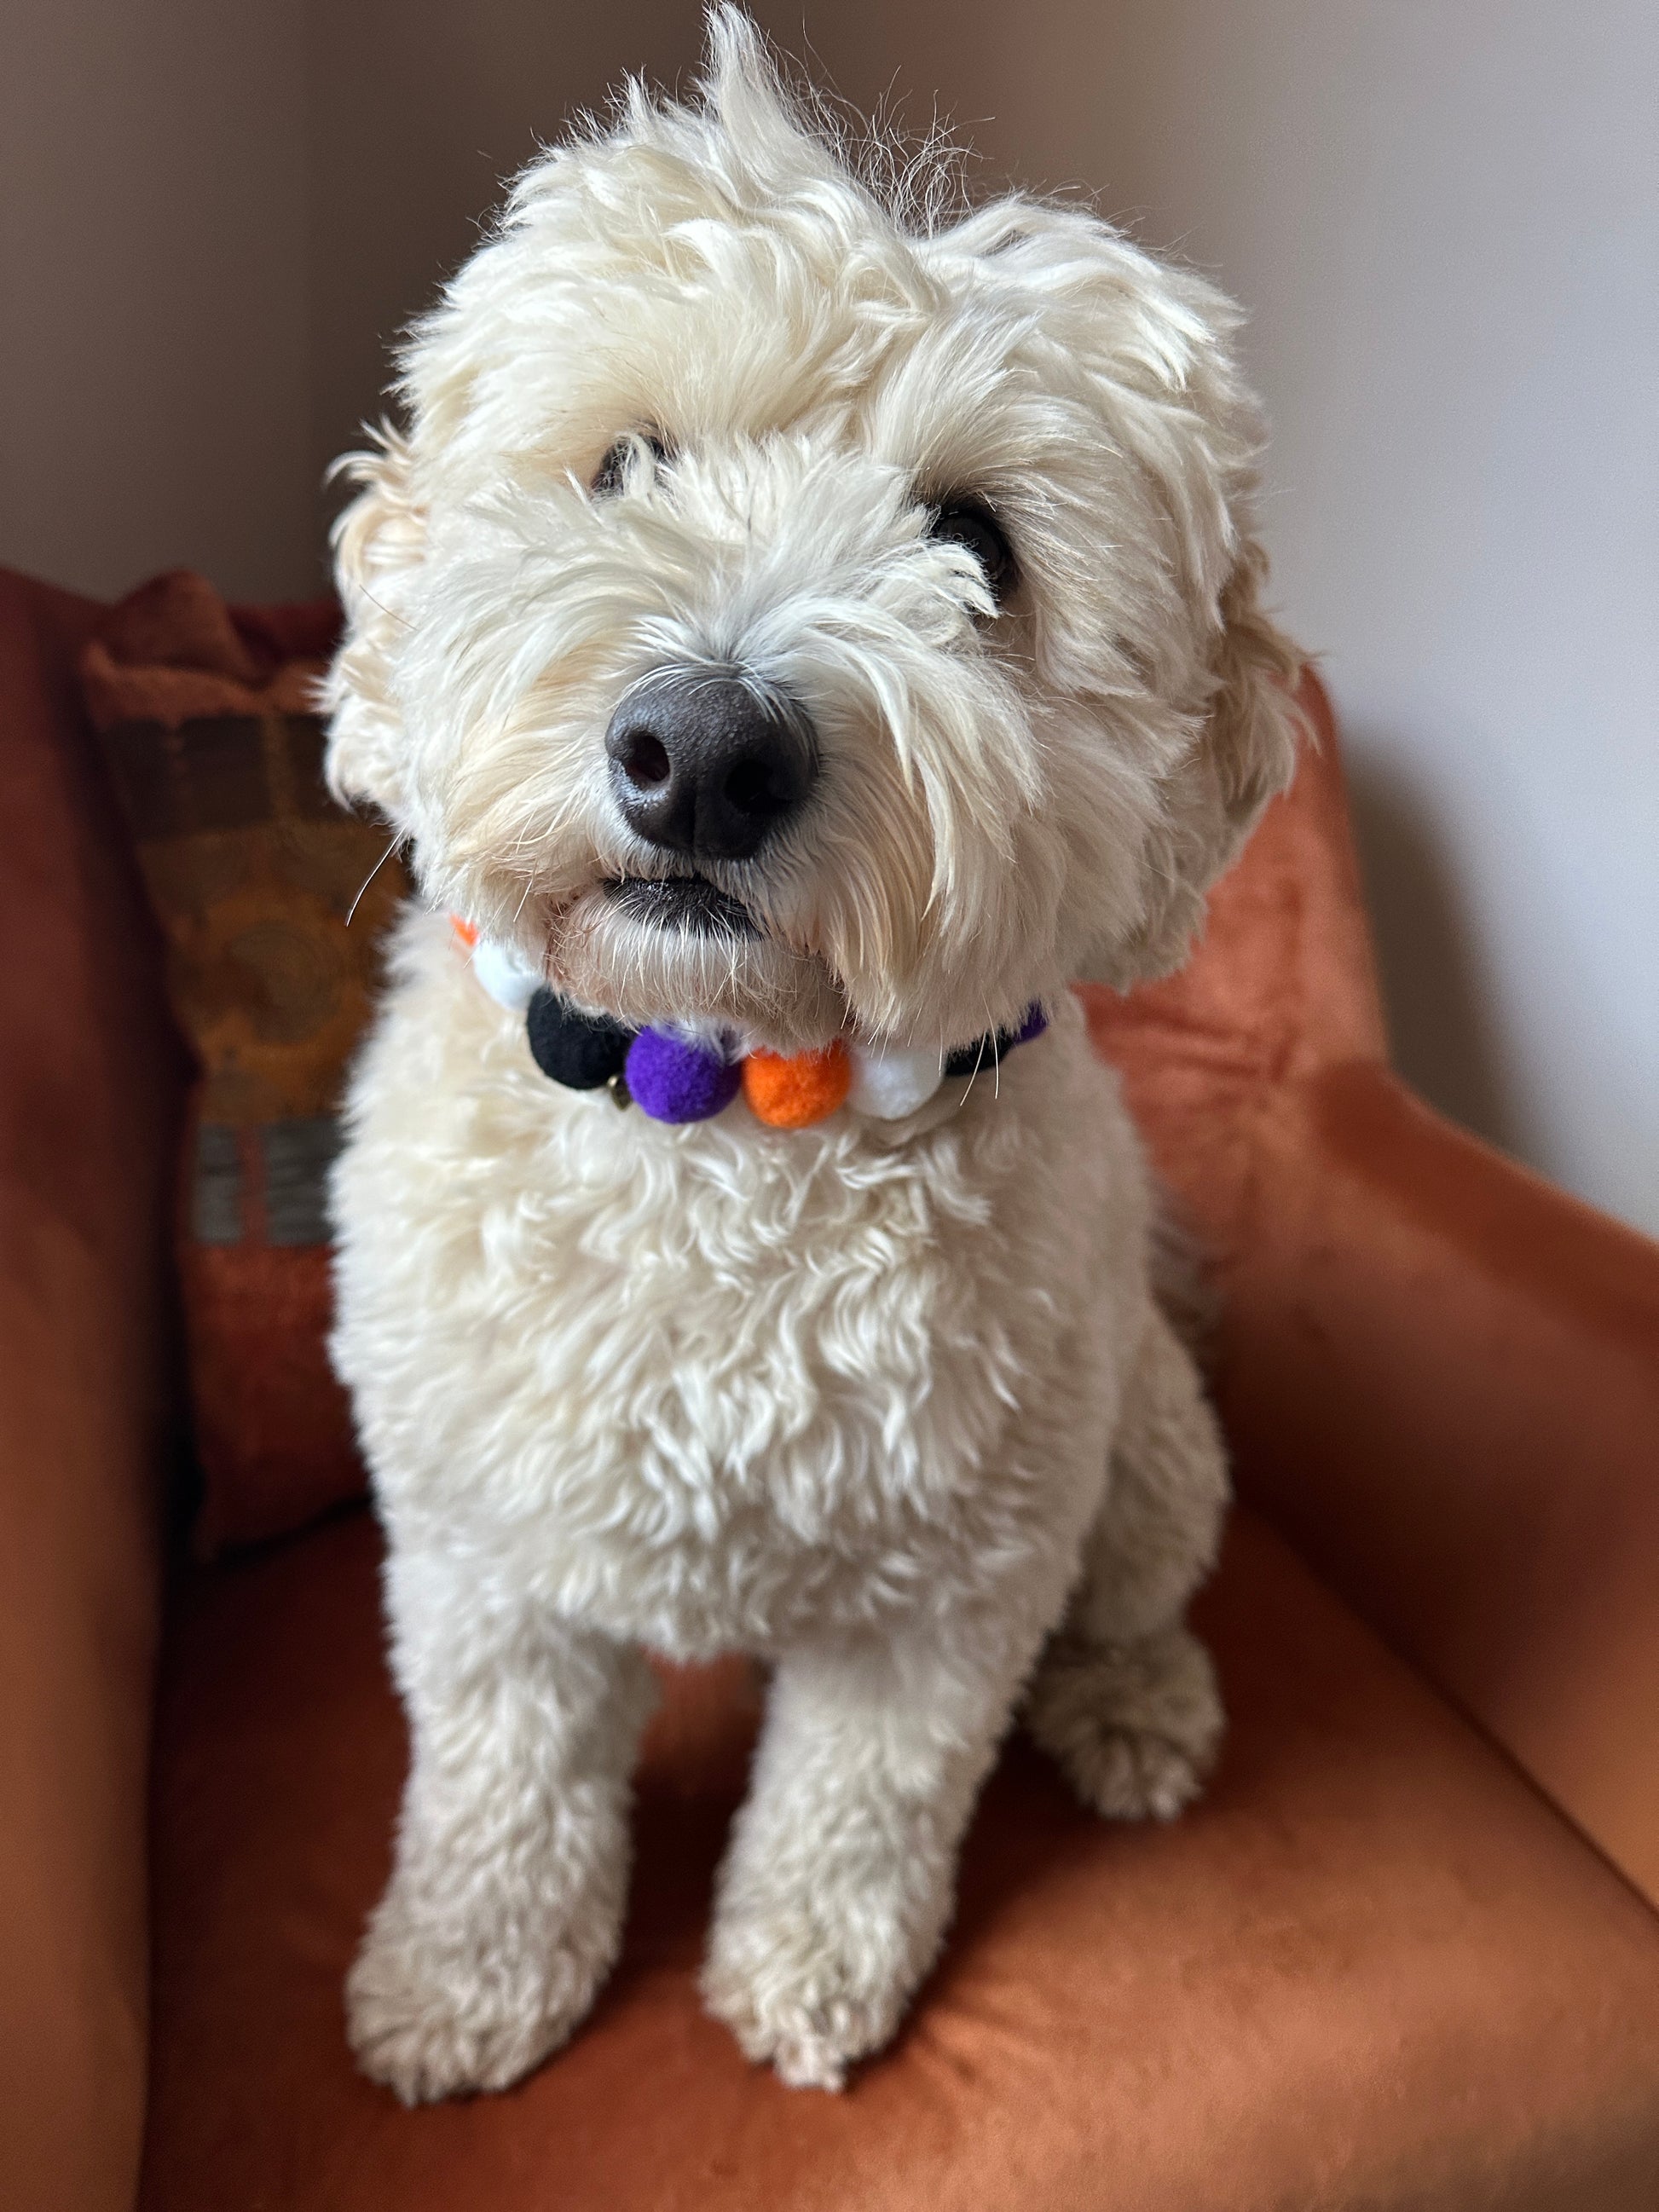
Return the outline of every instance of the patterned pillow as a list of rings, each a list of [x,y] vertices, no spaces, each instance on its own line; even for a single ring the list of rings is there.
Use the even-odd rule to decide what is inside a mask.
[[[323,726],[313,701],[339,620],[332,602],[260,612],[228,609],[202,578],[179,571],[148,584],[110,611],[84,652],[82,686],[167,947],[170,1000],[200,1066],[184,1166],[178,1235],[203,1495],[196,1539],[204,1553],[284,1532],[364,1487],[348,1407],[325,1358],[330,1293],[325,1188],[343,1071],[369,1012],[381,933],[407,886],[382,826],[338,809],[322,784]]]

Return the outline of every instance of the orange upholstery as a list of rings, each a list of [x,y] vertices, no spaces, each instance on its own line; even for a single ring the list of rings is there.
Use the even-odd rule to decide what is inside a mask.
[[[677,1676],[650,1741],[626,1957],[591,2027],[511,2095],[409,2115],[353,2074],[343,2046],[340,1975],[386,1863],[404,1739],[380,1658],[373,1523],[356,1512],[229,1566],[180,1568],[170,1617],[152,1787],[154,2011],[141,2200],[149,2208],[702,2207],[1306,2212],[1650,2212],[1659,2201],[1659,1918],[1583,1837],[1659,1895],[1656,1767],[1659,1250],[1543,1187],[1425,1112],[1389,1074],[1328,710],[1311,691],[1326,738],[1218,896],[1208,943],[1180,978],[1089,1010],[1224,1291],[1217,1379],[1246,1498],[1200,1623],[1216,1646],[1234,1727],[1212,1794],[1173,1828],[1113,1829],[1085,1817],[1034,1753],[1011,1746],[969,1836],[957,1931],[897,2046],[838,2100],[782,2091],[697,2011],[693,1981],[715,1854],[741,1783],[755,1697],[741,1668]],[[6,2205],[111,2212],[131,2206],[144,2091],[144,1767],[158,1591],[160,1429],[174,1398],[166,1232],[181,1085],[159,993],[160,960],[73,702],[68,671],[94,611],[61,595],[0,579],[0,791],[8,822],[0,1116],[0,2176]]]
[[[1344,1066],[1284,1097],[1263,1132],[1239,1255],[1228,1273],[1218,1389],[1243,1491],[1276,1519],[1341,1591],[1486,1727],[1653,1900],[1659,1903],[1659,1267],[1652,1243],[1562,1196],[1429,1113],[1384,1069]]]
[[[1244,860],[1216,893],[1207,943],[1182,975],[1126,1000],[1091,994],[1091,1023],[1100,1048],[1118,1062],[1155,1157],[1214,1266],[1221,1316],[1216,1380],[1242,1492],[1266,1508],[1348,1598],[1484,1724],[1656,1901],[1659,1903],[1659,1770],[1650,1723],[1659,1698],[1659,1259],[1651,1243],[1565,1197],[1425,1110],[1390,1074],[1328,700],[1313,681],[1304,690],[1316,739],[1291,793],[1271,807]]]
[[[161,1006],[155,945],[76,700],[71,659],[96,609],[64,593],[0,579],[0,2201],[38,2211],[102,2212],[131,2201],[143,2106],[146,2008],[143,1825],[157,1579],[160,1434],[170,1360],[163,1246],[181,1077]]]
[[[650,1741],[638,1791],[638,1851],[625,1955],[593,2019],[562,2056],[509,2095],[409,2113],[355,2074],[343,2042],[340,1986],[365,1911],[383,1882],[404,1751],[380,1656],[373,1525],[361,1515],[196,1581],[178,1626],[160,1720],[155,2075],[143,2202],[147,2212],[210,2212],[253,2202],[309,2212],[438,2212],[461,2206],[837,2212],[1267,2212],[1267,2207],[1555,2207],[1565,2212],[1652,2212],[1659,2172],[1659,1923],[1515,1774],[1329,1597],[1260,1524],[1241,1516],[1203,1610],[1233,1721],[1221,1771],[1202,1805],[1172,1827],[1112,1827],[1080,1810],[1045,1761],[1016,1744],[990,1785],[967,1844],[954,1939],[893,2053],[864,2070],[842,2099],[784,2089],[700,2013],[695,1987],[716,1854],[741,1784],[756,1702],[739,1668],[678,1676]]]

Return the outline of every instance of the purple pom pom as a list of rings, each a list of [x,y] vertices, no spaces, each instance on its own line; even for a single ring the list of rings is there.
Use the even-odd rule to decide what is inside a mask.
[[[689,1043],[659,1030],[647,1028],[634,1039],[626,1060],[625,1079],[632,1098],[649,1117],[668,1123],[691,1123],[718,1115],[735,1098],[741,1085],[741,1070],[710,1047]]]
[[[1011,1045],[1018,1045],[1033,1040],[1045,1031],[1048,1026],[1047,1019],[1040,1002],[1033,1002],[1023,1018],[1021,1025],[1010,1039]]]

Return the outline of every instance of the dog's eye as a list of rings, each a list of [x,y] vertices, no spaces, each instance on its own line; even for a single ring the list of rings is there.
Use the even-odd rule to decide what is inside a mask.
[[[962,498],[948,501],[933,512],[928,534],[936,540],[959,544],[970,552],[981,569],[995,604],[1000,608],[1006,604],[1018,583],[1018,568],[1009,541],[989,507],[977,498]]]
[[[630,432],[617,441],[607,452],[592,481],[591,489],[595,496],[611,495],[622,489],[629,461],[638,447],[647,447],[659,465],[668,459],[667,445],[655,431],[642,429]]]

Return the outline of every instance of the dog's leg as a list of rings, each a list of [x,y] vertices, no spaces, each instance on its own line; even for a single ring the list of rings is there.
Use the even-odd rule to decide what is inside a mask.
[[[747,2057],[772,2063],[788,2084],[839,2088],[848,2064],[884,2044],[935,1955],[952,1907],[958,1841],[1040,1640],[1041,1628],[1023,1638],[1000,1622],[927,1650],[905,1643],[790,1652],[775,1672],[750,1789],[722,1868],[702,1990],[709,2009],[732,2028]]]
[[[350,2042],[362,2068],[410,2103],[511,2083],[564,2040],[587,2010],[617,1950],[627,1880],[629,1777],[653,1690],[642,1655],[489,1592],[447,1559],[394,1553],[388,1585],[395,1668],[410,1723],[411,1756],[391,1884],[371,1920],[347,1986]]]
[[[1224,1445],[1192,1359],[1162,1314],[1154,1310],[1126,1396],[1103,1508],[1085,1542],[1082,1575],[1063,1626],[1049,1645],[1033,1684],[1024,1716],[1030,1733],[1055,1758],[1085,1802],[1108,1817],[1172,1819],[1196,1795],[1219,1747],[1224,1717],[1209,1656],[1183,1622],[1187,1601],[1213,1565],[1228,1491]]]

